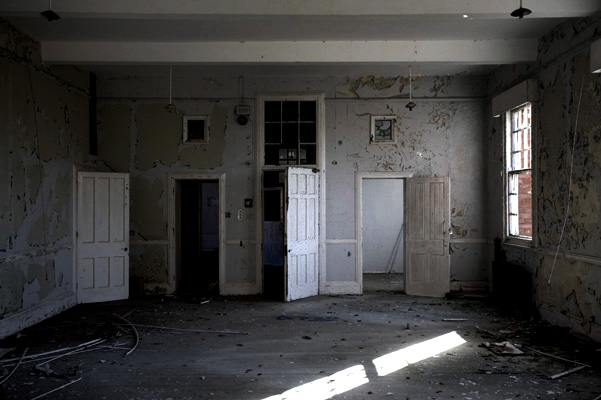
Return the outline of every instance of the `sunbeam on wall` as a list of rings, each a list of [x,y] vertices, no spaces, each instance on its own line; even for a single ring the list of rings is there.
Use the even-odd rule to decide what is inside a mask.
[[[262,400],[327,400],[334,396],[351,390],[370,382],[364,367],[360,364],[338,372],[334,374],[293,388],[281,394],[269,397]],[[385,355],[372,360],[377,372],[378,376],[384,376],[397,371],[409,365],[433,356],[458,346],[466,342],[454,331],[446,334]]]

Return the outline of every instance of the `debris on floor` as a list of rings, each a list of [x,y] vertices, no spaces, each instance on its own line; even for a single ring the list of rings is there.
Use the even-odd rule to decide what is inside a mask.
[[[525,353],[520,350],[513,344],[507,341],[496,343],[485,342],[481,345],[498,355],[520,355]]]
[[[598,396],[601,379],[598,344],[535,320],[518,320],[506,315],[482,299],[436,300],[380,291],[357,296],[319,296],[288,303],[266,300],[259,297],[216,297],[203,305],[184,296],[154,297],[98,304],[79,305],[0,342],[0,368],[0,400],[41,399],[79,400],[83,399],[140,400],[162,399],[201,400],[261,400],[302,391],[306,387],[320,387],[321,378],[336,377],[336,396],[325,393],[305,398],[323,398],[355,400],[371,398],[452,399],[560,398],[564,400],[589,400]],[[423,352],[412,353],[435,338],[454,337],[455,347],[434,351],[423,359]],[[482,346],[483,341],[500,350],[500,354]],[[505,354],[516,350],[523,352],[518,358]],[[21,358],[20,366],[8,377]],[[400,362],[395,354],[404,354]]]

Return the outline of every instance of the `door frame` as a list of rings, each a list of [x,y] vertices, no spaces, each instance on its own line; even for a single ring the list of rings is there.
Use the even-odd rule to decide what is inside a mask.
[[[224,289],[226,274],[225,265],[226,258],[225,245],[226,232],[225,213],[226,191],[226,173],[199,173],[191,172],[189,173],[169,173],[168,179],[168,265],[166,289],[168,293],[174,293],[177,289],[177,239],[179,234],[177,231],[177,211],[178,203],[176,194],[178,181],[187,180],[218,181],[219,195],[219,289],[221,294]]]
[[[326,196],[325,146],[325,93],[283,93],[257,93],[256,98],[256,121],[255,160],[255,187],[254,196],[257,201],[257,208],[255,234],[257,244],[255,256],[256,274],[256,282],[260,284],[261,292],[265,291],[263,285],[263,218],[263,172],[267,170],[287,170],[288,165],[265,166],[264,153],[264,105],[265,101],[316,101],[317,109],[317,150],[315,167],[319,170],[319,182],[320,186],[319,201],[319,281],[319,294],[326,293],[326,256],[325,251],[326,219]],[[291,167],[304,167],[301,165],[294,165]]]
[[[356,283],[359,288],[359,293],[363,293],[362,274],[363,276],[363,207],[363,202],[362,198],[363,190],[363,179],[409,179],[413,177],[414,172],[355,172],[355,199],[356,247],[355,251],[356,257]],[[403,207],[406,207],[404,199]]]

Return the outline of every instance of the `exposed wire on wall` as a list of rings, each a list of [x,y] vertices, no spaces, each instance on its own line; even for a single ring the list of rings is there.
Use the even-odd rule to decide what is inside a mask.
[[[43,164],[42,164],[40,152],[39,133],[38,128],[36,104],[34,95],[31,71],[32,70],[28,69],[28,74],[30,90],[30,94],[32,99],[32,104],[34,120],[35,138],[35,149],[37,157],[40,181],[40,187],[42,210],[42,223],[44,242],[44,248],[43,252],[44,260],[44,266],[48,265],[47,264],[47,254],[46,254],[48,245],[46,223],[46,211],[44,195]]]
[[[574,126],[574,130],[571,153],[571,157],[569,175],[568,193],[567,194],[566,209],[560,235],[555,254],[551,270],[547,284],[549,285],[551,281],[559,251],[562,241],[570,209],[570,200],[572,189],[573,174],[574,158],[575,147],[577,135],[577,128],[578,124],[581,101],[583,89],[584,81],[586,73],[583,73],[580,90],[577,106],[576,113],[576,117]]]

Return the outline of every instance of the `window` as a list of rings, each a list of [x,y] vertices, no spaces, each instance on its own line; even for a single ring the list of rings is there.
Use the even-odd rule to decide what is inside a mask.
[[[184,143],[192,143],[196,144],[201,143],[209,143],[208,124],[208,116],[184,116],[183,123],[183,139]]]
[[[532,105],[528,103],[510,111],[506,115],[506,196],[507,236],[528,240],[532,240],[533,233],[532,160]]]
[[[291,101],[264,101],[264,139],[265,165],[316,165],[317,147],[317,101]]]
[[[396,120],[396,116],[371,116],[371,124],[370,139],[370,143],[395,143],[394,128]]]

